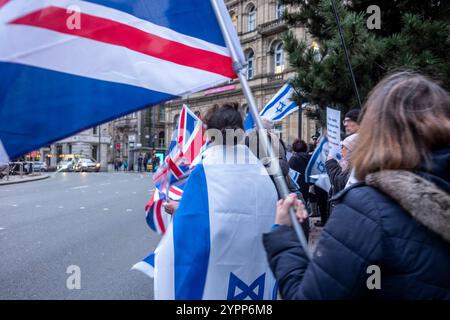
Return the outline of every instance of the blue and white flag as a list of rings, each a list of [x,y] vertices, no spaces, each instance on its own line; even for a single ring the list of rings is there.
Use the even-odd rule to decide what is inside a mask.
[[[142,272],[148,276],[152,278],[154,277],[154,269],[155,265],[154,262],[155,258],[155,254],[151,252],[151,254],[141,261],[132,266],[131,270],[137,270]]]
[[[265,169],[247,147],[242,145],[225,147],[221,145],[208,148],[204,153],[203,163],[198,165],[189,177],[182,200],[166,233],[155,251],[155,299],[184,299],[241,300],[246,299],[259,300],[276,298],[276,283],[269,267],[265,251],[261,239],[263,233],[269,231],[274,221],[277,198],[277,193],[270,177],[262,173]]]
[[[236,77],[230,52],[226,45],[210,0],[200,0],[11,0],[0,0],[0,142],[11,159],[94,126],[158,103],[208,88]],[[245,61],[238,39],[227,10],[222,0],[213,0],[218,3],[233,45],[241,62]]]
[[[268,102],[264,108],[260,113],[261,116],[269,119],[276,122],[281,120],[292,113],[298,110],[298,105],[293,101],[291,99],[294,92],[294,89],[291,84],[287,83],[278,91],[272,99]]]
[[[327,159],[328,151],[328,140],[326,136],[321,136],[319,143],[312,155],[310,160],[305,171],[305,182],[313,184],[328,192],[331,187],[331,185],[326,169],[325,164]]]

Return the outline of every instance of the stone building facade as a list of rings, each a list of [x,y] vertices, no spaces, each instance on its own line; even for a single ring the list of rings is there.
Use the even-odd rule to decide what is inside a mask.
[[[229,0],[225,2],[237,31],[247,62],[246,76],[260,111],[264,106],[275,94],[294,74],[294,70],[288,64],[287,55],[284,51],[281,36],[289,28],[282,17],[285,9],[277,0]],[[241,106],[241,110],[244,117],[247,110],[247,103],[238,80],[235,80],[215,88],[194,94],[184,98],[171,101],[161,105],[165,110],[165,137],[166,147],[169,142],[180,112],[182,104],[186,104],[194,111],[200,111],[203,115],[212,105],[227,102],[238,102]],[[299,137],[299,112],[295,112],[275,125],[275,129],[286,143],[291,144],[295,138]],[[301,120],[301,137],[308,142],[316,130],[316,124],[302,115]],[[308,40],[308,36],[304,28],[297,27],[292,30],[298,38]]]

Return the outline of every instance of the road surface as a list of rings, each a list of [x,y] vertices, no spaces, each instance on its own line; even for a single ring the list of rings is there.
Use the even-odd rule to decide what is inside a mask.
[[[153,299],[153,281],[140,272],[130,270],[131,266],[143,258],[156,247],[160,238],[146,227],[143,209],[153,187],[150,174],[121,173],[54,173],[49,179],[21,184],[0,186],[0,299]],[[66,282],[71,275],[73,288],[73,273],[66,273],[70,265],[80,269],[80,289],[69,289]]]

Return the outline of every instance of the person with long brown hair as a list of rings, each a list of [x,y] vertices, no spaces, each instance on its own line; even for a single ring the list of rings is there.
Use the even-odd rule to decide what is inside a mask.
[[[278,204],[276,218],[281,225],[264,236],[264,243],[272,270],[279,283],[280,292],[284,299],[340,299],[363,298],[386,299],[450,299],[450,97],[448,92],[431,80],[419,74],[411,72],[400,72],[386,77],[372,90],[364,107],[357,146],[352,155],[352,163],[358,183],[352,185],[334,197],[337,204],[323,231],[312,259],[308,260],[290,225],[288,210],[290,206],[296,206],[299,220],[304,219],[305,211],[301,204],[292,197]]]

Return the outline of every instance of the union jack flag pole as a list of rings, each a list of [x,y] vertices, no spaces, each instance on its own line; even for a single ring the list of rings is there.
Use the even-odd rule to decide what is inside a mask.
[[[263,130],[263,125],[251,90],[246,78],[242,72],[241,72],[245,67],[240,60],[236,50],[235,45],[230,36],[229,31],[230,26],[226,24],[224,17],[222,16],[223,12],[228,12],[220,8],[225,4],[220,0],[210,0],[225,41],[230,51],[233,62],[233,66],[236,73],[242,86],[243,91],[249,106],[250,111],[254,120],[256,126],[258,130]],[[274,162],[273,150],[268,138],[267,135],[260,131],[259,137],[261,142],[261,147],[265,150],[269,150],[269,157],[271,160],[271,166],[276,173],[273,176],[277,189],[283,198],[287,198],[289,194],[289,190],[287,186],[285,178],[282,173],[278,160]],[[299,240],[307,256],[311,259],[311,253],[309,250],[306,238],[302,229],[296,218],[296,217],[293,207],[290,210],[290,216],[292,224]],[[266,147],[270,145],[270,149]]]

